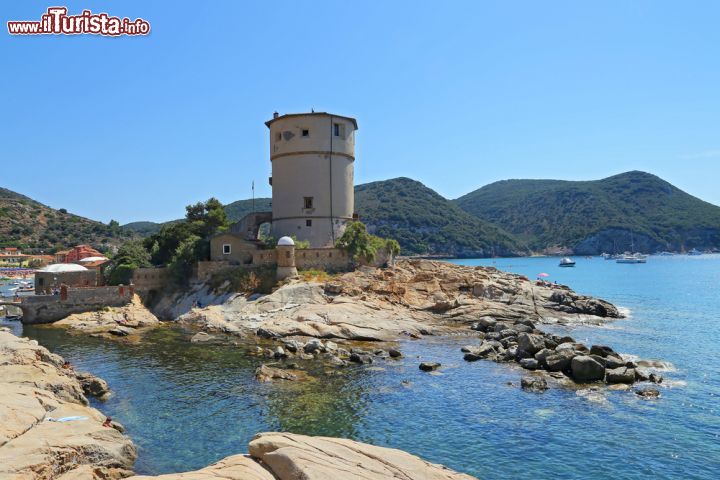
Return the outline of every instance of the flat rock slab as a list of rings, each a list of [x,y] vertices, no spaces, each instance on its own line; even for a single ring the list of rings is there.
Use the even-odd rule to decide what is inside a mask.
[[[237,455],[228,457],[212,465],[196,471],[156,476],[132,476],[128,480],[334,480],[478,480],[471,476],[459,473],[440,465],[427,462],[418,457],[400,450],[375,446],[345,439],[307,436],[287,433],[260,433],[249,443],[249,455]]]
[[[338,479],[349,480],[384,480],[388,479],[409,480],[471,480],[475,477],[458,473],[443,466],[427,462],[404,451],[365,444],[345,439],[309,436],[281,433],[260,433],[250,442],[249,451],[251,456],[266,465],[279,480],[295,480],[299,479],[314,480]]]
[[[225,458],[214,464],[199,470],[190,472],[160,475],[161,476],[133,476],[127,480],[149,480],[153,479],[160,480],[276,480],[275,476],[253,459],[245,455],[236,455]]]

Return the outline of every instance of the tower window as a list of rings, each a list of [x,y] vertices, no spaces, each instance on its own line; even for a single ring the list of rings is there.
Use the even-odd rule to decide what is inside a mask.
[[[282,135],[281,132],[278,131],[276,134],[276,141],[280,141],[282,139]]]
[[[229,255],[231,252],[231,245],[229,244],[223,244],[223,254],[225,255]]]
[[[312,209],[313,207],[313,197],[304,197],[304,208],[307,209]]]
[[[340,125],[341,124],[335,123],[333,125],[333,135],[336,136],[340,136]]]
[[[311,219],[307,219],[306,222],[306,227],[311,227],[312,225],[312,221]]]
[[[302,132],[302,136],[305,137],[309,137],[309,130],[307,129],[303,129]]]

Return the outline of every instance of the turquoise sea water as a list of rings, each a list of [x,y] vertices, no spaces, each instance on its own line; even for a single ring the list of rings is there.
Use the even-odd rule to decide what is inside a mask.
[[[529,478],[683,478],[716,479],[720,474],[720,255],[694,257],[651,257],[646,265],[622,265],[596,258],[589,260],[578,257],[576,269],[557,268],[558,258],[531,258],[457,261],[469,265],[489,265],[534,277],[542,271],[579,292],[599,296],[629,310],[629,317],[600,327],[580,327],[561,330],[584,342],[608,344],[620,352],[672,362],[658,401],[643,400],[629,392],[610,392],[587,396],[571,390],[552,389],[543,394],[528,394],[516,387],[523,371],[511,366],[486,362],[465,363],[459,349],[468,339],[436,338],[402,342],[405,359],[349,368],[328,376],[318,364],[309,364],[310,372],[320,380],[301,384],[256,383],[252,371],[262,361],[246,355],[246,347],[197,345],[186,342],[192,332],[170,327],[153,331],[142,344],[128,345],[84,337],[71,337],[57,329],[26,327],[24,332],[78,366],[106,379],[115,393],[107,402],[93,404],[125,425],[141,454],[135,468],[141,473],[165,473],[199,468],[225,456],[245,451],[248,440],[258,431],[283,430],[309,434],[341,436],[402,449],[484,479]],[[416,366],[423,360],[442,362],[443,366],[438,375],[420,372]]]

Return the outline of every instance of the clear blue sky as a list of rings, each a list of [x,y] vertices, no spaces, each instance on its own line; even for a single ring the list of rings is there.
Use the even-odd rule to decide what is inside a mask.
[[[720,2],[605,1],[601,2],[516,1],[306,2],[161,2],[139,1],[3,2],[0,41],[0,185],[48,204],[102,221],[167,220],[183,216],[185,204],[215,196],[224,202],[250,197],[250,183],[255,178],[258,196],[270,196],[267,121],[274,112],[329,111],[358,118],[356,184],[408,175],[452,199],[493,181],[510,178],[596,179],[635,168],[652,172],[701,198],[720,205]],[[8,36],[5,21],[38,19],[48,6],[67,5],[72,14],[84,9],[151,21],[152,33],[148,37],[44,36]]]

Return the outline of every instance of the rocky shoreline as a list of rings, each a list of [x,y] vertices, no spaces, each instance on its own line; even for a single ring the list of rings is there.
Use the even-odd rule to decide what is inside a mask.
[[[482,317],[470,327],[479,334],[480,344],[462,347],[464,361],[473,362],[483,359],[498,362],[515,362],[525,370],[536,372],[535,375],[523,378],[521,385],[523,389],[534,391],[544,391],[547,387],[547,377],[560,381],[570,380],[579,385],[599,382],[617,386],[629,386],[637,382],[663,383],[662,377],[650,370],[653,362],[628,360],[608,346],[596,345],[588,347],[569,336],[559,336],[540,331],[530,320],[523,320],[513,323],[498,321],[491,317]],[[640,389],[635,392],[647,397],[657,397],[655,389]]]
[[[16,337],[4,329],[0,329],[0,477],[7,480],[46,479],[70,479],[121,478],[129,475],[137,453],[131,441],[122,432],[122,426],[114,422],[108,422],[102,413],[88,405],[86,391],[107,395],[107,385],[89,374],[76,372],[59,356],[51,353],[35,341]]]
[[[292,279],[268,295],[244,295],[221,291],[213,292],[203,286],[160,301],[152,310],[161,318],[169,313],[180,322],[197,326],[206,331],[217,331],[244,337],[257,336],[277,339],[294,336],[365,341],[392,341],[403,337],[442,334],[455,334],[481,317],[488,316],[504,321],[530,320],[541,323],[592,323],[623,317],[614,305],[602,300],[577,294],[565,286],[531,281],[524,276],[503,272],[491,267],[469,267],[428,260],[403,260],[393,267],[384,269],[364,267],[352,272],[336,276],[323,284]],[[190,308],[198,300],[205,308]]]

